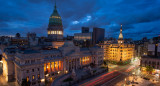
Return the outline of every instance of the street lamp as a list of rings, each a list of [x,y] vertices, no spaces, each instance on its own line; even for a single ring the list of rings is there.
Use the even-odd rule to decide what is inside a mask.
[[[44,82],[45,80],[46,79],[41,79],[41,82]]]
[[[58,75],[60,72],[61,71],[58,71]]]
[[[67,69],[66,72],[67,73],[68,73]]]

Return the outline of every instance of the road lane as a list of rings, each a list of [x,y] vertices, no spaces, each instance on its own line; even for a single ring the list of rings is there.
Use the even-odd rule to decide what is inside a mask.
[[[114,78],[116,79],[116,77],[121,75],[121,73],[117,71],[125,72],[129,72],[135,68],[136,68],[136,66],[130,65],[126,65],[124,66],[120,66],[116,68],[112,71],[103,75],[91,80],[80,85],[81,86],[94,86],[92,85],[97,86],[102,85],[111,80]],[[123,73],[123,78],[125,76]],[[116,69],[118,70],[115,70]]]

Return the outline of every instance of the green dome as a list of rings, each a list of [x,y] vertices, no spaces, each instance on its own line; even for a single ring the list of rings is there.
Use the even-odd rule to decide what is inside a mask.
[[[49,26],[58,25],[62,25],[62,21],[61,17],[58,12],[56,8],[56,6],[55,4],[55,8],[53,12],[50,17],[49,22]]]

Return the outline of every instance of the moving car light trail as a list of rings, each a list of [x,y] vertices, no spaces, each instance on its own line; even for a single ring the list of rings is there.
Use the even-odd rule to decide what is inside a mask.
[[[103,75],[99,77],[89,81],[85,83],[80,85],[81,86],[99,86],[114,78],[117,76],[119,76],[121,73],[116,70],[112,71]],[[135,67],[136,66],[129,66],[131,67],[126,68],[128,69],[124,68],[119,69],[119,71],[128,72],[132,71]]]

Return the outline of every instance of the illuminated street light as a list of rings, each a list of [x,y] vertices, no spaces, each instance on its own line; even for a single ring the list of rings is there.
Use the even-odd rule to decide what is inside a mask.
[[[41,82],[44,82],[45,80],[46,79],[41,79]]]
[[[3,63],[3,61],[0,61],[0,63]]]
[[[50,74],[46,74],[46,77],[50,76],[48,75]]]
[[[65,72],[68,73],[67,69]]]
[[[60,72],[61,71],[58,71],[58,75]]]

